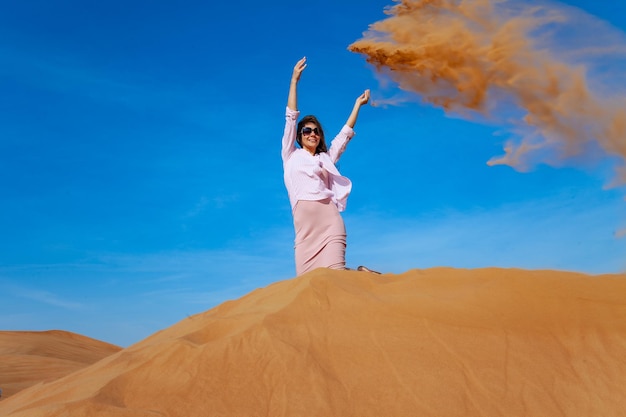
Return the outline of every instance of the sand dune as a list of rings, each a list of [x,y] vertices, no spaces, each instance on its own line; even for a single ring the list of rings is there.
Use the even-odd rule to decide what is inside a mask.
[[[376,416],[623,416],[626,405],[626,275],[590,276],[566,272],[495,269],[463,270],[439,268],[382,276],[351,271],[317,270],[300,277],[277,283],[184,320],[132,346],[61,379],[24,390],[0,403],[0,414],[13,417],[48,416],[183,416]]]
[[[3,391],[3,398],[7,398],[15,393],[40,382],[46,382],[54,380],[94,363],[103,358],[121,350],[119,347],[80,335],[63,331],[47,331],[39,332],[17,331],[0,331],[0,387]]]

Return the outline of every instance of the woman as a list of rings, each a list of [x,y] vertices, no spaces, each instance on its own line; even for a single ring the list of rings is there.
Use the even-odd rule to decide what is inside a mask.
[[[369,102],[370,91],[366,90],[357,99],[345,125],[331,143],[330,149],[327,148],[323,128],[315,116],[305,116],[296,124],[299,113],[297,106],[297,85],[306,66],[306,58],[301,58],[293,69],[286,111],[286,121],[282,143],[282,156],[284,171],[284,179],[291,204],[295,230],[295,251],[296,271],[298,276],[320,266],[335,269],[345,269],[346,230],[340,212],[344,210],[352,185],[349,179],[341,175],[335,165],[354,134],[353,130],[360,108]],[[360,267],[363,271],[368,269]],[[296,141],[300,147],[296,147]]]

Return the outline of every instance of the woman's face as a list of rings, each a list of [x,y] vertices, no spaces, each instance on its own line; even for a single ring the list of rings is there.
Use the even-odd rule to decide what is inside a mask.
[[[307,122],[304,126],[301,131],[301,139],[302,147],[313,155],[314,155],[320,140],[319,130],[316,124],[311,122]]]

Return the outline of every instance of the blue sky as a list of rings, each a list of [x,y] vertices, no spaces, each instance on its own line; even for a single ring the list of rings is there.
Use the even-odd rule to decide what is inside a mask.
[[[388,93],[363,57],[346,50],[374,22],[383,19],[388,1],[251,2],[221,3],[201,1],[25,1],[0,3],[0,330],[68,330],[126,347],[187,317],[276,281],[294,277],[292,217],[282,175],[280,144],[290,75],[295,62],[306,54],[309,63],[300,83],[299,106],[304,113],[316,113],[329,133],[341,129],[358,94],[370,87],[375,98]],[[540,165],[525,174],[506,166],[487,167],[486,161],[502,153],[501,128],[461,119],[415,101],[396,106],[363,108],[355,129],[357,133],[340,162],[340,170],[354,182],[344,219],[348,232],[348,266],[363,264],[382,271],[400,273],[411,269],[444,266],[463,268],[498,267],[571,270],[595,274],[626,272],[626,239],[614,235],[626,227],[625,187],[607,189],[616,161],[606,160],[555,167]],[[566,1],[612,24],[618,33],[626,31],[626,6],[618,2]]]

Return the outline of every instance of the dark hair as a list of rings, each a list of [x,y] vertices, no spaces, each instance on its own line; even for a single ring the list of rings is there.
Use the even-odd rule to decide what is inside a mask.
[[[308,123],[314,123],[317,127],[319,131],[320,142],[319,142],[315,152],[316,155],[322,152],[327,152],[327,147],[325,142],[325,138],[323,129],[319,121],[315,116],[311,115],[307,115],[302,118],[299,122],[297,126],[297,133],[296,140],[298,144],[302,148],[302,128]]]

